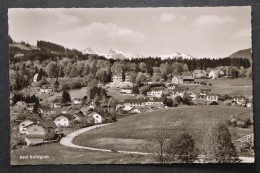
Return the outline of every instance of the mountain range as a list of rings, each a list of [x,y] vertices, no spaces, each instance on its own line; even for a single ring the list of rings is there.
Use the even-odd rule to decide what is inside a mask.
[[[145,56],[143,56],[137,53],[134,53],[124,52],[120,50],[116,49],[110,49],[109,53],[108,54],[100,53],[94,51],[89,47],[83,50],[82,51],[83,54],[94,54],[105,57],[105,58],[110,59],[130,59],[128,60],[134,59],[138,59],[145,58]],[[164,60],[165,59],[173,59],[182,57],[184,59],[191,59],[195,58],[190,55],[181,53],[173,53],[173,54],[157,56]]]

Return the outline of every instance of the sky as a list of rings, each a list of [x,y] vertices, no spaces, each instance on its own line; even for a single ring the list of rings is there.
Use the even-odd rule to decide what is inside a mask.
[[[48,41],[62,45],[67,48],[74,48],[81,50],[90,47],[96,52],[103,53],[107,53],[113,48],[127,52],[136,53],[146,56],[155,56],[166,55],[178,52],[188,54],[194,57],[203,58],[203,57],[214,58],[226,57],[235,52],[242,49],[251,48],[251,7],[166,7],[162,8],[80,8],[74,8],[66,9],[62,8],[44,9],[8,9],[9,34],[15,42],[25,41],[36,46],[37,40],[43,40]]]

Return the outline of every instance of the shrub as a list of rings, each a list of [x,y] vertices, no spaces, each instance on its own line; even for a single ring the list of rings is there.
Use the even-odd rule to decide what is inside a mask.
[[[237,120],[236,126],[242,128],[246,128],[247,127],[245,122],[240,120],[238,122]]]

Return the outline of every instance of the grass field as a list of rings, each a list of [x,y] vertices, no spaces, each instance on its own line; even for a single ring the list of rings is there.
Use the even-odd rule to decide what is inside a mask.
[[[170,137],[173,137],[180,133],[185,131],[193,135],[198,148],[201,144],[205,135],[214,124],[218,122],[225,122],[231,115],[235,115],[241,118],[250,116],[252,121],[253,115],[252,109],[240,107],[222,106],[194,106],[186,107],[180,107],[169,109],[164,109],[156,111],[143,113],[123,118],[117,122],[108,126],[102,127],[82,134],[75,138],[73,142],[78,145],[93,147],[98,148],[121,150],[138,151],[145,151],[145,143],[150,139],[154,138],[155,130],[165,130]],[[245,129],[234,127],[229,127],[231,133],[233,142],[243,136],[253,133],[253,127],[251,126]]]
[[[79,149],[69,148],[56,143],[57,144],[52,144],[41,146],[27,147],[23,149],[18,150],[11,153],[11,165],[23,165],[54,164],[113,164],[118,163],[116,164],[140,163],[144,163],[149,162],[150,157],[141,155],[124,154],[118,153],[99,152]],[[20,159],[20,156],[26,156],[30,157],[30,155],[35,156],[33,155],[48,156],[50,157],[47,159]]]
[[[240,78],[242,79],[219,79],[215,80],[211,79],[196,79],[196,81],[204,81],[209,82],[213,85],[211,86],[203,85],[187,84],[183,84],[189,88],[189,90],[198,94],[201,88],[210,88],[212,91],[212,93],[220,94],[239,95],[243,95],[249,97],[253,96],[253,92],[252,79],[244,78]]]

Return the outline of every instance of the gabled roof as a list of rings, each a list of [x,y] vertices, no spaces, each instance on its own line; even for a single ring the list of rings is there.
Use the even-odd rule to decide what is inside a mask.
[[[34,125],[37,125],[42,127],[46,129],[51,128],[56,128],[57,127],[55,123],[53,122],[41,120],[38,121],[26,126],[27,127]]]
[[[53,118],[55,119],[59,117],[63,117],[61,116],[68,118],[68,120],[72,120],[73,119],[73,115],[67,114],[60,114],[58,115],[57,115]]]

